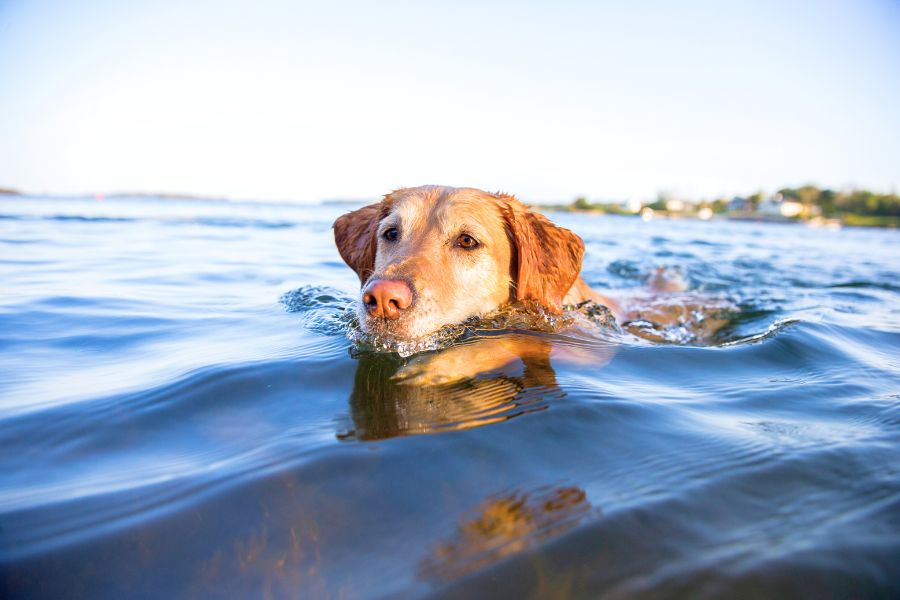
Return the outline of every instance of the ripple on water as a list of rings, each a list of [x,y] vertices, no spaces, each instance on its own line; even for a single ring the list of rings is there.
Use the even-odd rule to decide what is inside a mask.
[[[154,388],[46,408],[7,418],[0,432],[0,444],[6,451],[0,459],[0,510],[5,515],[0,540],[0,557],[7,558],[36,553],[48,545],[63,545],[126,527],[131,523],[176,511],[215,490],[242,484],[272,469],[282,469],[334,440],[329,391],[345,370],[350,359],[321,345],[307,353],[279,360],[210,367]],[[346,344],[327,339],[328,345],[344,351]],[[16,468],[27,455],[29,470]],[[39,447],[29,441],[41,439]]]
[[[299,313],[303,316],[303,323],[306,328],[313,332],[331,336],[344,334],[355,320],[353,312],[354,300],[337,290],[326,286],[305,286],[287,292],[281,296],[280,301],[288,312]]]

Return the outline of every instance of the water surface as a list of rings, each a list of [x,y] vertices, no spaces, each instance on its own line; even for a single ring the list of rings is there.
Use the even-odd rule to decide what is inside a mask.
[[[583,236],[587,246],[584,275],[589,284],[634,295],[659,266],[680,271],[696,294],[739,309],[710,346],[576,335],[562,331],[491,333],[495,336],[531,335],[543,350],[489,373],[437,386],[405,385],[390,377],[419,358],[355,350],[347,336],[347,309],[359,283],[334,250],[330,225],[347,207],[134,199],[80,200],[0,199],[0,449],[0,596],[21,598],[222,597],[723,597],[898,597],[900,580],[900,233],[873,229],[816,230],[788,225],[550,215]],[[475,337],[454,348],[474,352],[487,341]]]

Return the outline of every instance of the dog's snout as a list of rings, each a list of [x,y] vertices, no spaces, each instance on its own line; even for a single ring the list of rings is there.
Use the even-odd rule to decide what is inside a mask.
[[[402,280],[382,279],[376,279],[369,282],[363,291],[363,301],[369,314],[375,317],[383,317],[393,320],[399,318],[401,312],[410,306],[413,300],[413,294],[409,284]]]

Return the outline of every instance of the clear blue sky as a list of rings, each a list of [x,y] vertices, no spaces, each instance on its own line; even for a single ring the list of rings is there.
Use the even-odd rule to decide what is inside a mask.
[[[857,185],[887,191],[900,185],[900,2],[884,0],[785,2],[521,2],[300,2],[0,0],[0,184],[37,192],[144,190],[303,200],[342,197],[373,197],[397,186],[439,183],[507,190],[529,200],[652,196],[658,191],[708,197],[811,182],[831,186]]]

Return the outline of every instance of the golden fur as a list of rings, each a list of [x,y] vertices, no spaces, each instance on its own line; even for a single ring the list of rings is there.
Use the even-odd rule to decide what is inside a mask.
[[[370,316],[364,309],[360,311],[362,328],[402,339],[422,338],[446,325],[460,323],[470,317],[486,314],[510,302],[534,302],[557,314],[566,306],[590,299],[608,305],[616,314],[619,309],[615,303],[591,290],[579,276],[584,248],[581,238],[567,229],[555,225],[542,215],[532,211],[513,196],[470,188],[424,186],[397,190],[385,196],[382,201],[341,216],[334,224],[335,241],[342,258],[358,275],[363,286],[371,279],[402,279],[411,285],[415,302],[395,321]],[[478,249],[468,250],[453,245],[460,234],[472,235],[479,243]],[[400,230],[397,241],[386,241],[382,235],[391,227]]]

